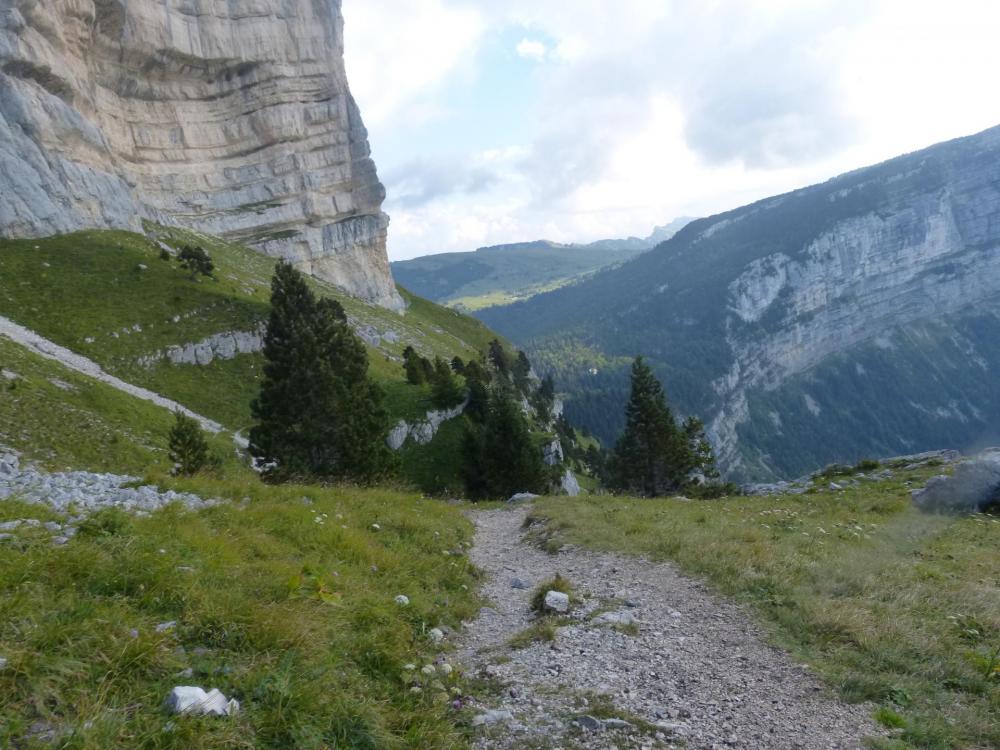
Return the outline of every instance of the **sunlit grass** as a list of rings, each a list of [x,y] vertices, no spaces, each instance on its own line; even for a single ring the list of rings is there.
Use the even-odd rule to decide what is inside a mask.
[[[425,632],[435,626],[457,627],[476,612],[475,573],[462,552],[472,531],[457,508],[394,491],[262,486],[252,476],[229,480],[193,479],[173,486],[229,501],[196,514],[172,507],[144,519],[107,511],[85,525],[68,545],[53,548],[43,536],[0,546],[0,653],[9,663],[0,673],[0,746],[18,746],[51,731],[51,745],[66,748],[446,748],[463,746],[449,707],[432,692],[411,693],[412,674],[404,667],[430,659],[436,651]],[[161,707],[170,689],[180,683],[216,687],[241,701],[243,711],[234,719],[170,718]],[[0,517],[51,517],[51,513],[12,503],[0,503]],[[177,621],[172,630],[157,633],[156,624]],[[393,601],[399,593],[409,597],[408,607]]]

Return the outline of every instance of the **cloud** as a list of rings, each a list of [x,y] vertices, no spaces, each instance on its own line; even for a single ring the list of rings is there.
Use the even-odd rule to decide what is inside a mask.
[[[391,197],[392,205],[408,209],[421,207],[439,199],[458,194],[465,195],[475,195],[483,192],[497,184],[499,177],[495,171],[476,164],[468,164],[456,159],[442,160],[431,160],[417,159],[397,167],[386,173],[384,179]]]
[[[548,50],[545,44],[539,41],[525,38],[520,41],[516,48],[516,52],[520,57],[538,62],[543,62],[548,54]]]
[[[486,28],[483,14],[474,6],[442,0],[344,0],[345,34],[345,52],[348,74],[352,89],[362,107],[366,122],[371,126],[378,126],[410,107],[428,108],[423,98],[432,95],[447,79],[469,63]]]
[[[1000,6],[990,0],[954,0],[946,5],[892,0],[504,0],[344,0],[349,77],[372,133],[376,159],[390,192],[391,252],[398,256],[536,238],[570,241],[643,234],[676,216],[711,214],[1000,122],[1000,99],[982,94],[995,86],[995,30],[1000,27]],[[462,116],[470,110],[482,111],[487,100],[491,121]],[[545,65],[510,65],[515,56]],[[500,41],[505,56],[489,56]],[[378,144],[391,140],[390,157]]]

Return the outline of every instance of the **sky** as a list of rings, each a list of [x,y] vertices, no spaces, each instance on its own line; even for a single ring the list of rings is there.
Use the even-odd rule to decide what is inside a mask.
[[[708,216],[946,140],[1000,125],[996,40],[1000,35],[1000,4],[993,0],[594,0],[343,0],[348,78],[370,133],[373,155],[388,194],[385,209],[390,215],[389,250],[391,260],[533,239],[576,242],[651,234],[654,227],[682,216]]]

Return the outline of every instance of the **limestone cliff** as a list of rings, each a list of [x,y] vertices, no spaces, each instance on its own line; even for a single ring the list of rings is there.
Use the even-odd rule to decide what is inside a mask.
[[[532,349],[533,359],[551,367],[569,387],[568,415],[610,440],[621,422],[600,421],[604,414],[620,415],[627,388],[627,363],[639,352],[652,362],[678,410],[704,417],[724,468],[734,477],[794,476],[829,461],[896,455],[949,446],[972,450],[1000,439],[1000,390],[995,383],[1000,364],[1000,127],[690,224],[671,240],[632,262],[581,284],[480,316],[496,329]]]
[[[395,309],[402,306],[389,270],[385,247],[388,220],[381,210],[385,190],[378,180],[361,117],[347,85],[343,56],[343,20],[336,0],[0,0],[0,236],[41,236],[88,227],[139,229],[143,218],[179,224],[250,244],[365,298]]]

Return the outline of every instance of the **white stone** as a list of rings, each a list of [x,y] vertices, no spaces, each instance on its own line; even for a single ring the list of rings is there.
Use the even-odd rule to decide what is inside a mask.
[[[513,714],[507,710],[491,710],[476,716],[472,719],[472,725],[477,727],[509,722],[513,720]]]
[[[561,481],[561,488],[568,496],[575,497],[579,496],[581,494],[582,490],[578,481],[574,473],[570,469],[566,469]]]
[[[396,596],[394,600],[397,605],[402,606],[408,606],[410,602],[409,598],[405,595],[400,594]]]
[[[532,493],[517,493],[510,497],[508,501],[512,503],[530,501],[538,498],[540,496]]]
[[[564,593],[556,591],[549,591],[545,594],[544,601],[544,606],[545,610],[563,614],[568,612],[570,607],[570,599],[568,595]]]
[[[235,699],[229,700],[217,689],[213,689],[206,693],[202,688],[193,686],[179,686],[173,688],[166,701],[166,708],[175,714],[184,714],[214,716],[225,716],[234,715],[239,712],[239,703]]]

